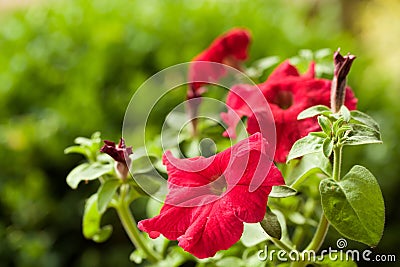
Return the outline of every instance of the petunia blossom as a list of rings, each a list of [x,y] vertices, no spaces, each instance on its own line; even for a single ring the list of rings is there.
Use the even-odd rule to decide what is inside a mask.
[[[251,39],[250,34],[247,30],[239,28],[234,28],[215,39],[209,47],[193,59],[189,69],[190,88],[188,92],[188,99],[199,97],[204,90],[202,87],[207,81],[211,82],[215,82],[224,75],[225,71],[224,67],[222,65],[212,64],[208,64],[205,62],[214,62],[228,65],[235,68],[240,69],[240,62],[246,60],[248,56],[247,50]]]
[[[167,166],[168,176],[168,194],[159,215],[153,218],[138,222],[139,229],[148,233],[151,238],[156,238],[161,234],[171,240],[178,240],[178,245],[188,252],[199,258],[213,257],[217,251],[227,249],[239,240],[243,232],[243,222],[256,223],[261,221],[264,216],[269,193],[274,185],[281,185],[285,183],[280,172],[266,156],[267,143],[259,132],[238,143],[232,147],[209,158],[200,157],[189,159],[175,159],[170,152],[166,152],[163,157],[163,163]],[[254,190],[249,189],[254,180],[261,180],[260,186]]]
[[[111,141],[105,140],[103,146],[100,150],[100,152],[105,153],[112,157],[115,161],[115,169],[117,173],[117,174],[121,179],[125,179],[127,176],[129,171],[129,167],[131,163],[131,159],[128,157],[133,153],[132,151],[132,147],[126,147],[125,142],[123,138],[121,138],[118,145]]]
[[[304,74],[300,75],[297,69],[286,60],[272,72],[267,81],[257,86],[241,85],[237,85],[229,92],[226,103],[230,108],[227,112],[221,114],[222,119],[228,126],[225,136],[235,137],[235,129],[238,122],[237,117],[248,116],[247,127],[247,131],[251,134],[260,131],[260,125],[255,116],[255,110],[259,111],[263,109],[255,102],[250,104],[244,99],[238,96],[237,92],[250,95],[257,90],[260,90],[268,102],[273,115],[276,129],[276,150],[274,158],[275,162],[285,162],[288,154],[295,141],[305,136],[310,132],[317,131],[319,127],[315,118],[301,120],[297,120],[298,114],[305,109],[315,105],[330,105],[331,81],[326,79],[319,79],[315,78],[315,64],[311,63],[308,71]],[[357,100],[349,87],[346,87],[345,105],[351,110],[356,108]],[[268,134],[270,133],[264,131],[263,134]]]

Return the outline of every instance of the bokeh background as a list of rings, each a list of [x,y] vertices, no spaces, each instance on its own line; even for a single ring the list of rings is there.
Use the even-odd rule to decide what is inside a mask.
[[[95,189],[90,185],[81,185],[80,190],[72,191],[64,181],[69,171],[83,159],[77,155],[63,155],[64,148],[72,144],[75,136],[89,136],[95,131],[101,131],[103,138],[116,140],[120,137],[124,112],[135,89],[150,76],[162,69],[191,59],[203,49],[218,35],[236,25],[250,28],[253,37],[248,64],[259,58],[278,55],[281,60],[295,56],[302,49],[342,48],[343,53],[349,51],[358,56],[348,80],[359,100],[359,109],[372,115],[381,125],[384,144],[345,149],[345,169],[354,164],[364,164],[375,174],[381,186],[386,203],[386,226],[383,238],[375,253],[397,254],[400,246],[400,206],[398,200],[400,185],[400,118],[400,47],[400,2],[396,0],[327,0],[323,1],[313,0],[294,1],[284,0],[221,1],[211,0],[185,1],[137,0],[15,1],[0,0],[0,266],[49,266],[131,266],[128,256],[133,249],[112,210],[103,219],[113,224],[115,229],[110,240],[100,245],[85,239],[81,233],[81,219],[84,201]],[[134,207],[139,213],[143,203],[138,202]]]

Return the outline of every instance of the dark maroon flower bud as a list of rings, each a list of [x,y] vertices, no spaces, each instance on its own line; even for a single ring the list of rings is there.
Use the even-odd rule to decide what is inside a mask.
[[[334,76],[332,81],[331,94],[331,108],[333,112],[338,112],[343,104],[345,100],[346,90],[346,78],[350,70],[351,66],[353,62],[356,57],[349,53],[343,57],[340,53],[340,48],[334,54]]]
[[[119,143],[117,146],[114,142],[106,140],[104,141],[104,145],[100,150],[100,152],[105,153],[112,157],[115,161],[115,169],[118,175],[121,179],[125,179],[128,175],[129,171],[129,167],[131,163],[131,159],[128,157],[133,153],[132,151],[132,147],[126,147],[125,142],[123,138],[121,138]]]

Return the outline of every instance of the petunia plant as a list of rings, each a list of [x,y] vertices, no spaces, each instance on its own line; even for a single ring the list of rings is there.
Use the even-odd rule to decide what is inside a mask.
[[[151,136],[148,147],[129,147],[122,137],[118,144],[108,140],[102,141],[99,132],[89,138],[77,137],[76,145],[66,149],[64,153],[81,153],[87,160],[73,169],[67,178],[68,185],[75,190],[81,182],[97,181],[99,188],[86,200],[82,226],[84,236],[96,242],[105,242],[112,233],[112,225],[102,226],[101,218],[108,209],[114,209],[135,249],[130,256],[133,263],[145,266],[180,266],[187,263],[191,266],[330,266],[356,266],[359,259],[350,257],[343,251],[318,254],[323,245],[342,249],[341,243],[331,244],[323,243],[331,226],[344,238],[360,242],[369,247],[376,247],[382,237],[385,217],[384,202],[377,180],[366,167],[356,165],[345,174],[342,169],[344,147],[382,143],[380,129],[374,119],[357,109],[357,100],[346,80],[356,56],[349,54],[343,57],[338,50],[333,55],[332,79],[318,77],[320,73],[329,74],[326,56],[326,49],[317,51],[306,72],[302,74],[290,59],[279,64],[263,82],[264,72],[276,62],[276,58],[266,58],[247,68],[242,63],[247,58],[251,36],[249,30],[237,28],[230,31],[217,38],[211,45],[192,60],[188,73],[186,100],[195,100],[186,103],[187,123],[192,125],[191,130],[182,127],[178,142],[163,151],[159,146],[160,135]],[[203,103],[203,96],[217,89],[214,85],[227,76],[230,69],[240,70],[253,78],[254,84],[237,82],[230,87],[225,99],[226,107],[219,115],[221,127],[196,117]],[[137,222],[135,209],[138,198],[147,198],[147,218]],[[167,124],[176,123],[180,119],[176,116],[167,120]]]

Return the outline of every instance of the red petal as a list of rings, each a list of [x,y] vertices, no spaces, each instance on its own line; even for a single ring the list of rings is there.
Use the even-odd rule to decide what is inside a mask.
[[[272,188],[273,187],[269,187],[263,186],[253,192],[249,192],[249,188],[245,186],[241,186],[237,185],[227,195],[227,201],[231,207],[235,212],[235,214],[241,221],[249,223],[256,223],[261,221],[265,215],[268,196]]]
[[[286,60],[277,67],[270,75],[267,80],[267,82],[271,82],[280,81],[288,77],[293,76],[300,76],[299,72],[298,71],[294,66],[290,64],[289,60]]]
[[[140,221],[138,224],[138,228],[143,231],[147,232],[151,238],[155,238],[159,236],[160,233],[170,240],[176,240],[179,236],[183,235],[189,226],[191,222],[192,218],[192,214],[195,208],[176,207],[169,205],[165,204],[161,210],[159,215],[153,218]]]
[[[194,219],[184,235],[178,238],[179,244],[182,248],[199,258],[205,258],[214,256],[217,251],[227,249],[237,242],[240,238],[243,232],[243,223],[236,216],[224,198],[214,203],[198,208],[194,214]]]

